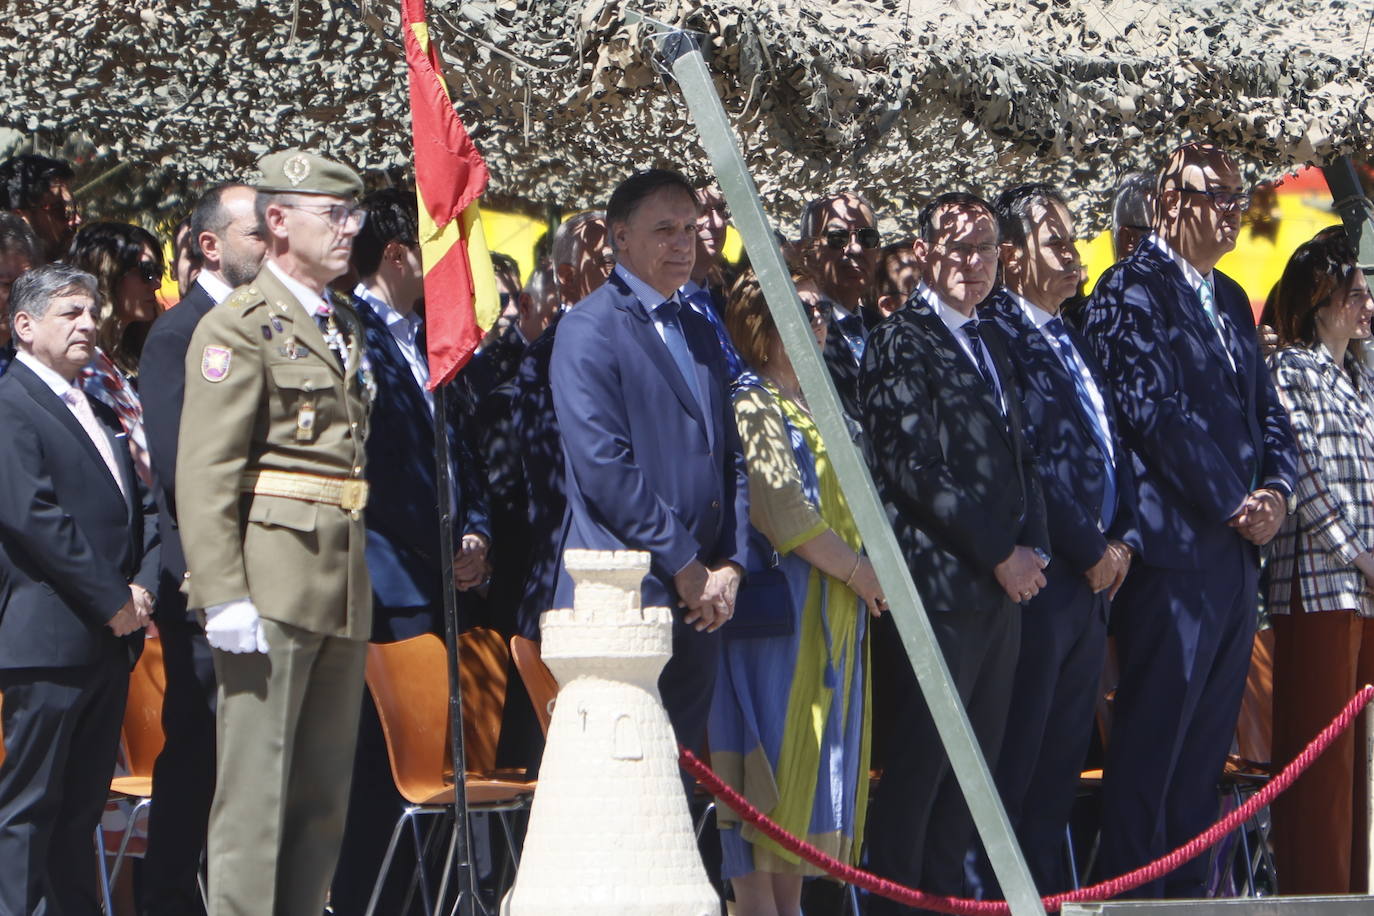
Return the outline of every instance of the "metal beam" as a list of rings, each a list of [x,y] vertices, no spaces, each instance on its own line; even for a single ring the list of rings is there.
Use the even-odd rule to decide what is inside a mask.
[[[682,91],[703,147],[708,155],[786,349],[872,561],[913,668],[998,879],[1016,916],[1044,916],[1043,908],[917,592],[866,465],[850,434],[837,396],[787,268],[694,35],[627,10],[625,18],[660,30],[654,37]]]

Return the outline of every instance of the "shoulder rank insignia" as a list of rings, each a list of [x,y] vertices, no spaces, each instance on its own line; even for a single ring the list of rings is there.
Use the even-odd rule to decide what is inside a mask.
[[[203,351],[201,367],[202,376],[211,383],[223,381],[229,374],[232,354],[232,348],[206,345]]]

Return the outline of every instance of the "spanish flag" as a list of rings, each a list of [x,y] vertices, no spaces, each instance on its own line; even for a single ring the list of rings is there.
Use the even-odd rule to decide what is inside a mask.
[[[442,62],[428,32],[424,0],[402,0],[402,18],[408,70],[421,253],[423,267],[431,390],[450,381],[467,362],[482,338],[483,328],[492,326],[499,313],[499,297],[477,203],[489,180],[489,172],[455,110],[442,74]]]

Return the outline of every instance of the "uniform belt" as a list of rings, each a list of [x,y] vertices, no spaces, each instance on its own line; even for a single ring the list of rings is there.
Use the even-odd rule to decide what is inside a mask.
[[[241,480],[240,492],[294,499],[337,506],[351,512],[361,511],[367,504],[369,490],[368,483],[364,480],[352,478],[336,478],[305,473],[269,470],[247,471]]]

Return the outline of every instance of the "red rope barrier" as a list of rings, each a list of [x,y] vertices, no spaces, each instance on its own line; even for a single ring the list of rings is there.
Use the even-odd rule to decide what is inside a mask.
[[[1270,803],[1274,797],[1288,788],[1351,724],[1357,715],[1374,697],[1374,686],[1366,686],[1351,699],[1337,716],[1280,773],[1269,780],[1261,790],[1194,839],[1156,861],[1099,884],[1041,899],[1047,911],[1056,912],[1067,902],[1104,900],[1159,878],[1205,851]],[[786,850],[843,881],[903,904],[963,916],[992,916],[1011,912],[1006,901],[983,901],[934,895],[903,886],[838,860],[784,830],[746,800],[739,792],[727,785],[687,748],[680,748],[682,766],[702,783],[715,797]]]

